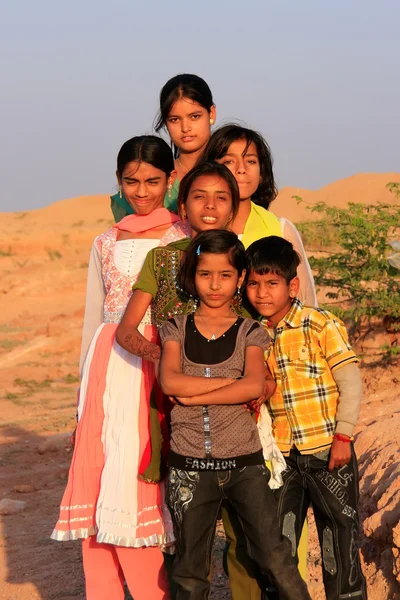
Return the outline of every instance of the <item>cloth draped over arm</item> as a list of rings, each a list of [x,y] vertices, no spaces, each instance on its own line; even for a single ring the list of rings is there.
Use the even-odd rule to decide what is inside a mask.
[[[282,230],[282,236],[288,241],[292,243],[295,250],[299,255],[301,259],[301,262],[297,270],[300,281],[300,288],[298,296],[305,306],[318,307],[318,303],[315,288],[313,276],[306,254],[300,234],[294,224],[285,218],[279,218]]]

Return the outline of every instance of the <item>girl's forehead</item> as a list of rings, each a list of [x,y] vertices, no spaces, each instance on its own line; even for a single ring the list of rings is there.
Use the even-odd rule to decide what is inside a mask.
[[[252,154],[253,155],[258,156],[258,152],[256,144],[252,140],[249,144],[247,139],[241,138],[231,143],[227,151],[227,154],[244,155]]]
[[[221,267],[233,269],[230,263],[228,254],[218,254],[214,253],[200,252],[198,259],[197,269],[201,269],[205,267],[206,264],[208,268],[211,266],[213,270],[221,270]]]
[[[190,191],[197,190],[205,189],[218,192],[218,191],[230,193],[230,189],[227,181],[222,177],[218,174],[211,173],[198,176],[193,182],[190,188]]]
[[[203,106],[196,101],[186,97],[182,96],[173,103],[169,112],[169,116],[178,116],[181,114],[189,114],[191,113],[205,110]]]

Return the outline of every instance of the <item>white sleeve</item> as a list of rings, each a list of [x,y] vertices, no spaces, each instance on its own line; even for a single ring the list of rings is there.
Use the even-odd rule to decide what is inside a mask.
[[[289,221],[285,218],[279,218],[283,236],[286,240],[292,243],[294,248],[301,258],[301,262],[298,268],[298,274],[300,281],[299,299],[307,306],[318,307],[318,303],[315,288],[313,276],[306,254],[300,234],[294,224]]]
[[[104,301],[106,296],[106,292],[102,276],[101,254],[94,243],[91,250],[88,271],[87,288],[84,321],[83,326],[81,351],[79,367],[81,370],[91,341],[98,327],[103,323],[104,305]]]

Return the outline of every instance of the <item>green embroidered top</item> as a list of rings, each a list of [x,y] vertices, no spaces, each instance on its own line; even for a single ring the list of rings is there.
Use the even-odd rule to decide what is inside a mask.
[[[195,300],[180,289],[177,282],[177,278],[183,254],[187,249],[192,239],[186,238],[172,243],[165,247],[157,247],[150,251],[147,255],[138,279],[132,289],[138,289],[151,294],[154,302],[154,311],[157,325],[160,326],[171,317],[181,314],[188,314],[194,311],[196,306]]]
[[[139,277],[132,289],[138,289],[151,294],[154,304],[154,313],[158,327],[175,315],[191,314],[196,309],[197,301],[179,288],[177,278],[183,254],[187,249],[191,241],[190,237],[171,243],[165,247],[157,247],[148,252]],[[241,306],[240,299],[236,297],[232,301],[232,310],[246,317],[250,317],[249,312]]]

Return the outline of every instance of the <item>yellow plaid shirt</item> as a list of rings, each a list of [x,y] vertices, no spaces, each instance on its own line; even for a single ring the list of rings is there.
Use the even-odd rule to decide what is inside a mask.
[[[269,328],[266,318],[262,321],[271,337],[271,345],[265,354],[265,359],[277,384],[276,391],[269,401],[269,407],[273,423],[274,435],[278,445],[283,454],[288,454],[294,444],[303,455],[318,452],[330,446],[336,423],[336,413],[339,394],[332,372],[345,365],[358,360],[348,341],[347,331],[342,321],[328,311],[304,306],[296,297],[291,308],[275,329]]]

